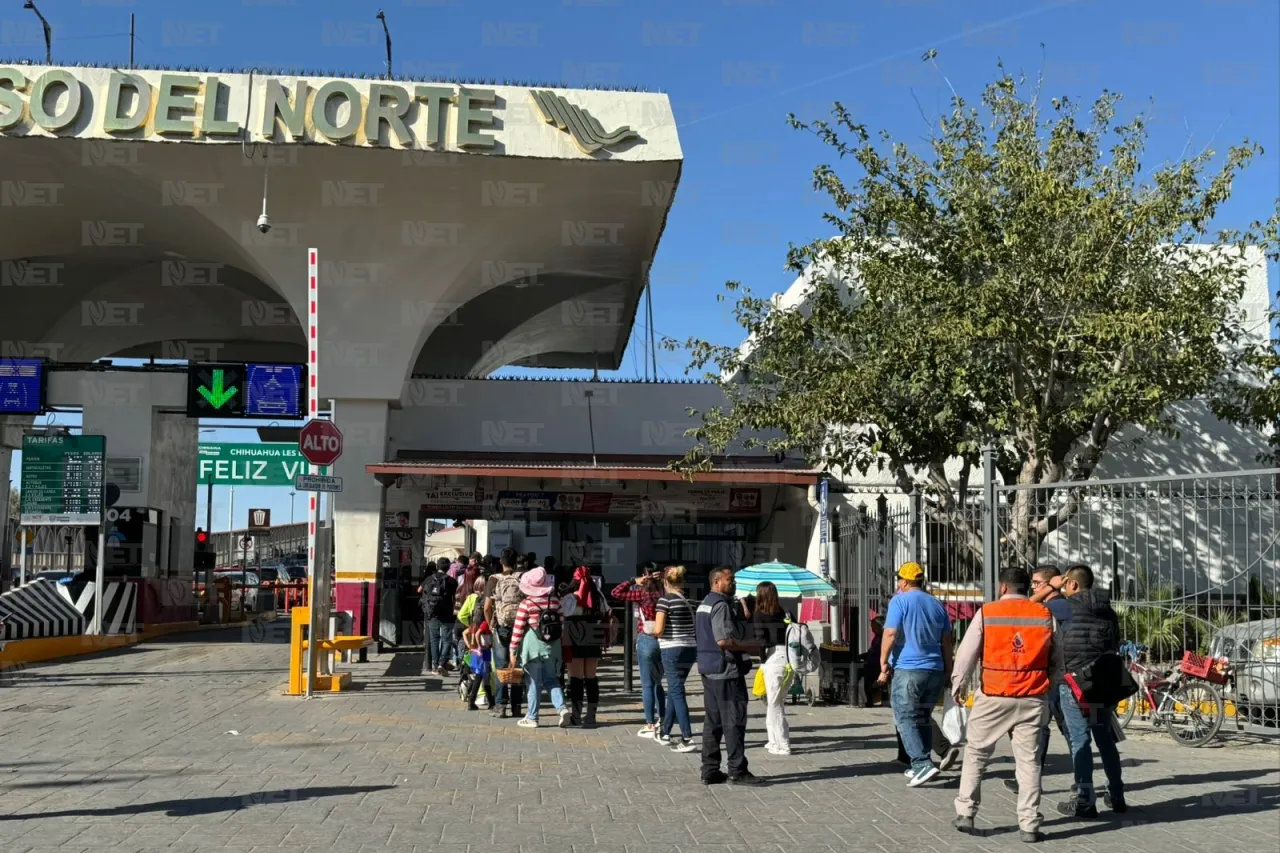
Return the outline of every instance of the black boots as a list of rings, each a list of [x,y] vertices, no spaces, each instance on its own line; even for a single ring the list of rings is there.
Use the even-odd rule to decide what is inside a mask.
[[[571,712],[570,723],[576,727],[583,724],[583,704],[585,689],[585,679],[577,677],[569,677],[569,695]]]
[[[583,719],[582,724],[587,727],[594,727],[597,722],[597,713],[599,702],[599,682],[598,678],[590,678],[585,680],[585,689],[587,705],[586,715]]]

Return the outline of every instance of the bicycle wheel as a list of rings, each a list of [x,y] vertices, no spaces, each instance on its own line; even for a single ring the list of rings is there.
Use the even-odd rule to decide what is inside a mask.
[[[1168,713],[1165,719],[1166,729],[1178,744],[1189,747],[1203,746],[1215,737],[1223,724],[1225,717],[1225,705],[1220,692],[1212,685],[1204,681],[1194,680],[1181,685],[1172,694]]]
[[[1127,728],[1134,717],[1138,706],[1141,702],[1141,692],[1140,692],[1118,703],[1116,710],[1117,717],[1121,728]]]

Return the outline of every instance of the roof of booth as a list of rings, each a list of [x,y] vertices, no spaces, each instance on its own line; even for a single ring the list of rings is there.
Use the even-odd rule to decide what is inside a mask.
[[[540,479],[550,477],[591,480],[652,481],[678,482],[686,478],[682,473],[670,469],[671,458],[666,456],[621,455],[599,455],[593,460],[591,454],[487,453],[413,452],[405,451],[399,458],[366,466],[367,473],[378,475],[429,476],[472,476]],[[817,483],[823,472],[805,466],[801,461],[789,459],[772,465],[768,457],[750,458],[720,458],[713,460],[712,470],[695,474],[695,483],[739,483],[807,486]]]

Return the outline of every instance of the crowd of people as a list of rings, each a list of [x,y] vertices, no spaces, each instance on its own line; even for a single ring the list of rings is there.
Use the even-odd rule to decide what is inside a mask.
[[[971,834],[981,801],[981,780],[996,745],[1007,736],[1011,741],[1016,777],[1005,785],[1018,794],[1017,817],[1023,841],[1033,843],[1042,839],[1041,779],[1047,758],[1052,720],[1067,741],[1074,774],[1071,797],[1056,807],[1060,814],[1081,818],[1098,816],[1091,747],[1096,746],[1108,781],[1102,799],[1113,812],[1127,812],[1117,741],[1116,703],[1127,695],[1125,670],[1119,654],[1119,623],[1105,590],[1095,589],[1092,569],[1084,565],[1070,566],[1064,574],[1054,566],[1006,569],[999,577],[999,598],[982,606],[968,623],[958,649],[954,649],[952,623],[944,604],[924,590],[923,569],[909,562],[898,571],[898,593],[890,601],[880,642],[880,683],[887,683],[909,787],[919,787],[960,762],[962,766],[954,827]],[[946,741],[931,714],[946,690],[958,708],[974,697],[965,721],[963,749]]]
[[[916,788],[961,765],[954,828],[971,834],[981,801],[981,780],[997,743],[1008,737],[1015,760],[1016,778],[1004,784],[1018,794],[1017,817],[1024,842],[1041,841],[1041,777],[1048,754],[1051,720],[1066,739],[1075,772],[1071,797],[1057,811],[1072,817],[1097,816],[1092,749],[1096,744],[1108,783],[1101,798],[1113,812],[1127,811],[1113,710],[1123,694],[1124,669],[1118,662],[1119,626],[1105,591],[1095,588],[1089,566],[1012,568],[999,575],[999,598],[980,607],[968,623],[957,648],[948,607],[926,590],[923,567],[909,561],[897,571],[898,588],[883,617],[874,617],[875,638],[861,665],[866,689],[878,684],[889,695],[907,787]],[[646,564],[638,576],[611,589],[614,601],[634,604],[636,647],[644,721],[637,734],[679,753],[700,752],[703,784],[758,785],[747,760],[748,673],[760,662],[756,691],[765,700],[766,750],[777,757],[792,754],[785,698],[807,655],[817,657],[807,630],[793,625],[772,583],[760,583],[750,595],[738,596],[732,569],[715,568],[707,578],[708,592],[701,600],[689,597],[685,567]],[[547,695],[558,727],[597,725],[600,698],[599,663],[621,632],[600,579],[584,566],[571,568],[508,549],[496,560],[474,553],[466,563],[442,558],[420,588],[427,646],[422,672],[442,676],[457,669],[465,706],[536,729]],[[962,742],[949,743],[933,713],[947,694],[956,707],[967,707]],[[702,684],[704,713],[700,744],[695,739],[685,685],[696,663]]]

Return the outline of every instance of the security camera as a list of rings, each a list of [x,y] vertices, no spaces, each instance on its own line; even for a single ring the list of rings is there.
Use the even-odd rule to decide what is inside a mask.
[[[257,218],[257,227],[261,234],[265,234],[269,233],[272,227],[272,225],[269,217],[265,212]]]

